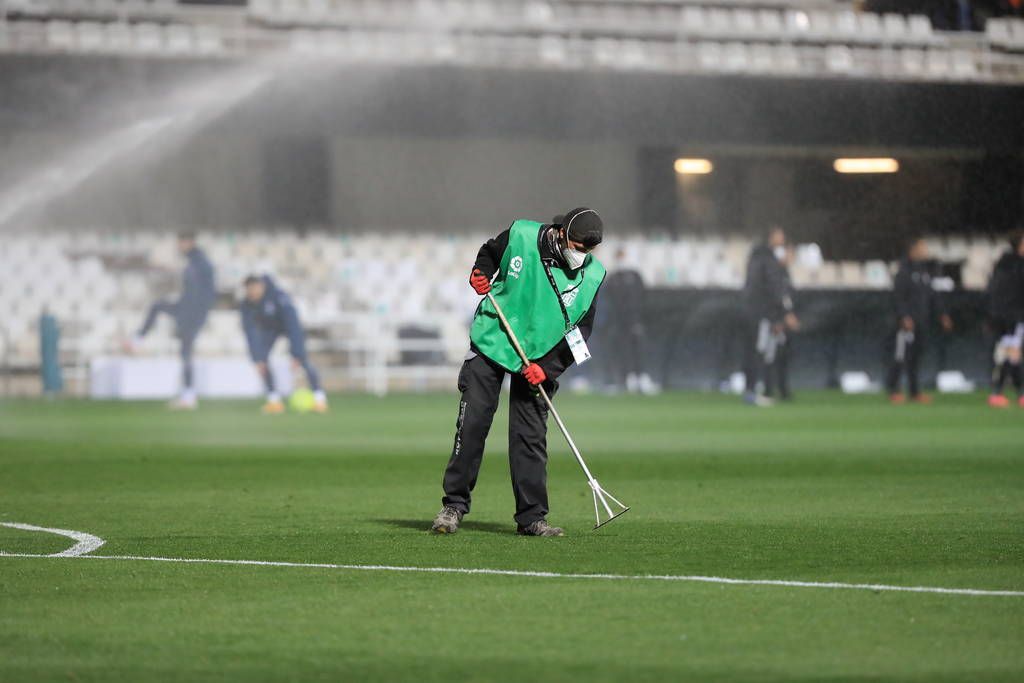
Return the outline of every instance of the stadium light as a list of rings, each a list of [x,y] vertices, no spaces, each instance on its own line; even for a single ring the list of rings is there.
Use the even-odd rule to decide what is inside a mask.
[[[899,171],[899,164],[897,160],[892,158],[839,158],[834,161],[833,167],[837,173],[851,174],[892,173]]]
[[[677,158],[674,163],[674,169],[677,174],[684,175],[702,175],[711,173],[713,169],[713,165],[711,161],[707,159],[693,158]]]

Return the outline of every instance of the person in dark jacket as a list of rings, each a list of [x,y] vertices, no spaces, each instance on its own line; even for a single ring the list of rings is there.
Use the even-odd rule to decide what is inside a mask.
[[[900,388],[902,375],[906,373],[910,399],[920,403],[930,403],[930,397],[921,392],[919,377],[920,361],[926,349],[929,329],[937,313],[942,329],[947,332],[952,330],[953,324],[933,286],[932,266],[926,241],[922,238],[914,238],[909,244],[906,256],[901,262],[894,280],[893,298],[896,328],[890,336],[892,355],[886,383],[891,402],[897,404],[907,401]]]
[[[645,348],[647,335],[644,318],[647,295],[647,289],[640,271],[627,262],[628,256],[625,249],[621,247],[616,252],[617,269],[610,271],[602,288],[603,311],[607,311],[610,319],[615,320],[615,325],[603,332],[608,336],[610,361],[612,368],[612,384],[617,389],[624,389],[630,393],[654,394],[659,390],[645,368]]]
[[[322,389],[318,373],[308,359],[305,342],[305,333],[301,325],[296,308],[289,295],[279,287],[269,275],[250,275],[244,280],[245,296],[240,306],[241,319],[251,358],[264,382],[267,393],[267,399],[262,411],[267,414],[276,414],[284,412],[284,405],[277,390],[274,376],[269,363],[269,355],[274,344],[282,336],[289,341],[289,351],[295,368],[302,367],[314,396],[313,411],[323,413],[328,409],[326,396]]]
[[[994,267],[988,288],[990,322],[997,338],[994,353],[994,362],[992,388],[988,401],[991,406],[1000,408],[1009,406],[1009,400],[1002,394],[1007,379],[1011,380],[1017,393],[1019,406],[1024,407],[1024,390],[1022,386],[1022,346],[1024,342],[1024,233],[1016,233],[1010,239],[1010,250],[1003,254]]]
[[[767,240],[753,249],[749,257],[744,290],[747,324],[744,369],[746,386],[745,401],[752,405],[770,405],[777,389],[780,399],[791,400],[788,376],[790,336],[799,329],[800,324],[793,307],[793,290],[788,269],[790,255],[784,230],[774,226],[769,232]],[[764,378],[765,396],[757,395],[757,383],[760,378]]]
[[[179,233],[178,238],[178,251],[188,260],[182,276],[182,289],[177,301],[159,300],[152,305],[142,325],[134,337],[125,344],[127,352],[136,352],[141,345],[143,338],[148,334],[161,314],[167,314],[173,318],[176,328],[176,335],[180,342],[180,354],[182,365],[182,388],[179,398],[172,402],[171,407],[179,409],[193,409],[197,407],[197,400],[193,384],[193,350],[195,341],[216,301],[217,296],[214,267],[204,253],[197,245],[194,233]]]
[[[529,361],[523,364],[488,297],[480,301],[470,332],[470,350],[459,374],[458,387],[461,394],[453,449],[444,474],[442,506],[431,527],[433,533],[456,533],[464,515],[468,514],[488,435],[506,374],[511,376],[509,411],[509,464],[516,504],[515,520],[518,534],[529,536],[563,536],[563,529],[548,524],[547,466],[547,407],[536,388],[540,384],[552,398],[558,389],[558,379],[568,367],[589,357],[585,342],[591,335],[598,297],[606,269],[591,253],[603,239],[603,224],[595,210],[581,207],[566,214],[559,225],[526,220],[515,220],[509,229],[481,245],[468,282],[479,295],[492,294],[508,319]]]

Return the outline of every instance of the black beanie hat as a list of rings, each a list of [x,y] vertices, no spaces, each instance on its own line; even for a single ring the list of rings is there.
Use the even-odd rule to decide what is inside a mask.
[[[567,237],[573,241],[582,243],[587,249],[591,249],[600,244],[603,238],[603,222],[595,210],[584,207],[580,207],[568,212],[563,219],[562,224],[567,230]]]

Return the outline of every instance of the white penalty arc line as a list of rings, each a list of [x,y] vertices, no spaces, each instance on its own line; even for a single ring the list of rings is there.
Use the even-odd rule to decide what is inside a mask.
[[[820,582],[793,580],[749,579],[694,575],[661,575],[589,573],[571,573],[502,569],[381,565],[370,565],[229,559],[184,558],[126,555],[99,555],[85,554],[105,543],[103,539],[80,532],[47,528],[24,524],[0,523],[4,526],[31,531],[42,531],[64,535],[79,541],[73,548],[57,554],[0,553],[0,557],[21,558],[70,558],[115,561],[137,561],[188,564],[200,564],[364,571],[502,576],[528,578],[627,581],[687,582],[729,585],[851,590],[865,590],[875,592],[897,592],[989,597],[1024,597],[1024,591],[979,589],[834,582]],[[91,549],[79,550],[88,543],[98,543]]]
[[[78,531],[44,527],[22,523],[0,522],[0,526],[29,531],[44,532],[67,537],[75,540],[76,544],[67,550],[49,555],[39,555],[43,557],[77,557],[90,553],[105,544],[104,540],[94,535]]]

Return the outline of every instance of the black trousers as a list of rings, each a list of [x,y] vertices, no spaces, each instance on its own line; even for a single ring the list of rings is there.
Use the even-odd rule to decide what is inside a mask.
[[[755,393],[758,381],[763,373],[763,359],[757,348],[758,326],[760,321],[753,319],[746,319],[741,331],[743,350],[742,370],[745,378],[745,389],[747,393]]]
[[[485,444],[498,403],[506,370],[482,356],[478,355],[464,363],[459,376],[458,385],[461,395],[453,450],[443,478],[444,495],[442,502],[466,513],[470,511],[472,491],[475,487],[484,452]],[[520,374],[512,374],[509,423],[509,460],[512,484],[516,505],[515,521],[521,526],[526,526],[545,517],[548,513],[546,437],[548,410],[539,394]],[[558,382],[548,381],[544,385],[550,397],[554,395]]]
[[[646,335],[645,329],[640,322],[632,325],[609,330],[608,338],[611,346],[609,357],[611,366],[613,370],[611,380],[615,386],[624,388],[627,383],[627,377],[631,374],[641,374],[644,370],[644,366]]]
[[[890,361],[886,384],[889,394],[900,392],[902,373],[906,372],[909,393],[912,398],[920,395],[919,372],[920,361],[926,348],[926,340],[922,333],[915,331],[913,341],[903,343],[901,348],[901,343],[899,339],[899,330],[892,332],[889,348],[891,352]]]
[[[789,339],[776,347],[773,363],[764,363],[765,396],[774,397],[778,393],[779,398],[786,400],[791,399],[791,394],[789,382]]]
[[[772,361],[768,362],[758,344],[762,325],[765,324],[764,319],[752,318],[746,321],[742,334],[744,347],[743,370],[745,378],[745,389],[747,393],[755,393],[759,379],[764,379],[765,396],[774,397],[777,392],[781,399],[791,399],[789,380],[789,353],[790,340],[787,335],[786,340],[776,344]]]

